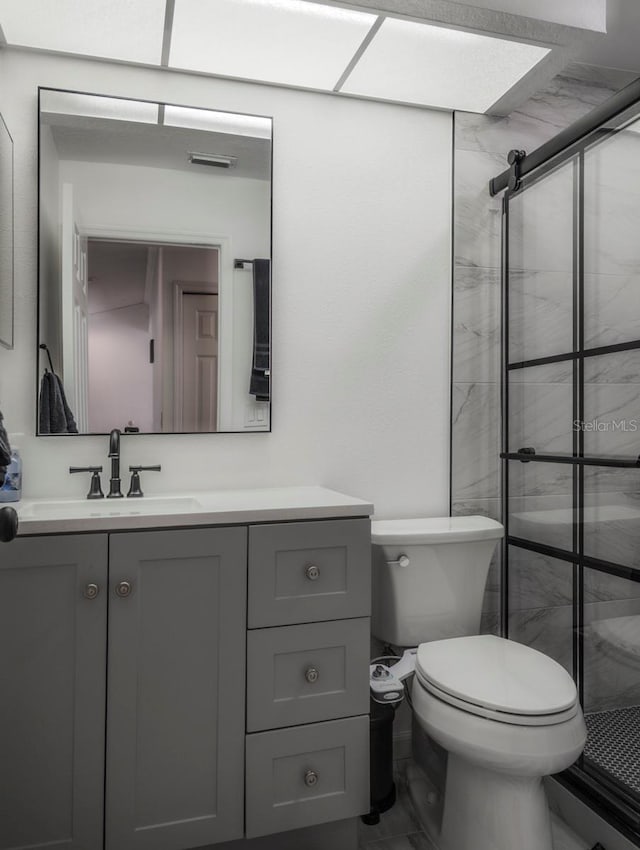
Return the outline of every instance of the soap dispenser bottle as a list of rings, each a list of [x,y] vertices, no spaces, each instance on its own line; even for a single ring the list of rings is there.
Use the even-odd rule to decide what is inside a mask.
[[[22,481],[22,462],[19,451],[16,447],[12,447],[11,452],[11,460],[6,472],[0,491],[0,502],[15,502],[19,501],[21,497]]]

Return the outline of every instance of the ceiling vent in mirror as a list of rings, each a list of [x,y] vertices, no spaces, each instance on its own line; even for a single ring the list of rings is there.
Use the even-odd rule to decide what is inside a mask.
[[[189,152],[188,157],[191,164],[212,166],[222,168],[234,168],[237,162],[237,158],[230,156],[218,155],[203,153]]]

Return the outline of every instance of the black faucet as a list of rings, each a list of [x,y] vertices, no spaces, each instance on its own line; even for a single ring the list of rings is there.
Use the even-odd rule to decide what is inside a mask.
[[[109,439],[109,451],[108,456],[111,460],[111,466],[110,489],[107,498],[124,498],[121,490],[120,467],[120,439],[121,433],[119,429],[114,429],[110,432]]]

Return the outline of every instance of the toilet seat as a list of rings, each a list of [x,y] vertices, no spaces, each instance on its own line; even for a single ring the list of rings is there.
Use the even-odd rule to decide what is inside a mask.
[[[419,645],[416,659],[416,679],[423,688],[442,701],[468,713],[505,723],[521,726],[547,726],[562,723],[576,716],[579,706],[574,682],[565,669],[551,658],[527,646],[492,635],[476,635],[431,642]]]

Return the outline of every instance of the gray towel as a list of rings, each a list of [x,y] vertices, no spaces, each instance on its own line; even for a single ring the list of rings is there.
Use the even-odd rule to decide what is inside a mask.
[[[270,401],[270,259],[253,259],[253,265],[254,323],[254,334],[253,357],[249,393],[255,395],[257,401]]]
[[[78,433],[76,422],[67,402],[62,382],[55,373],[45,370],[41,383],[39,411],[39,434],[57,434]]]
[[[4,479],[6,469],[11,461],[11,450],[7,433],[4,424],[2,412],[0,412],[0,485]]]

